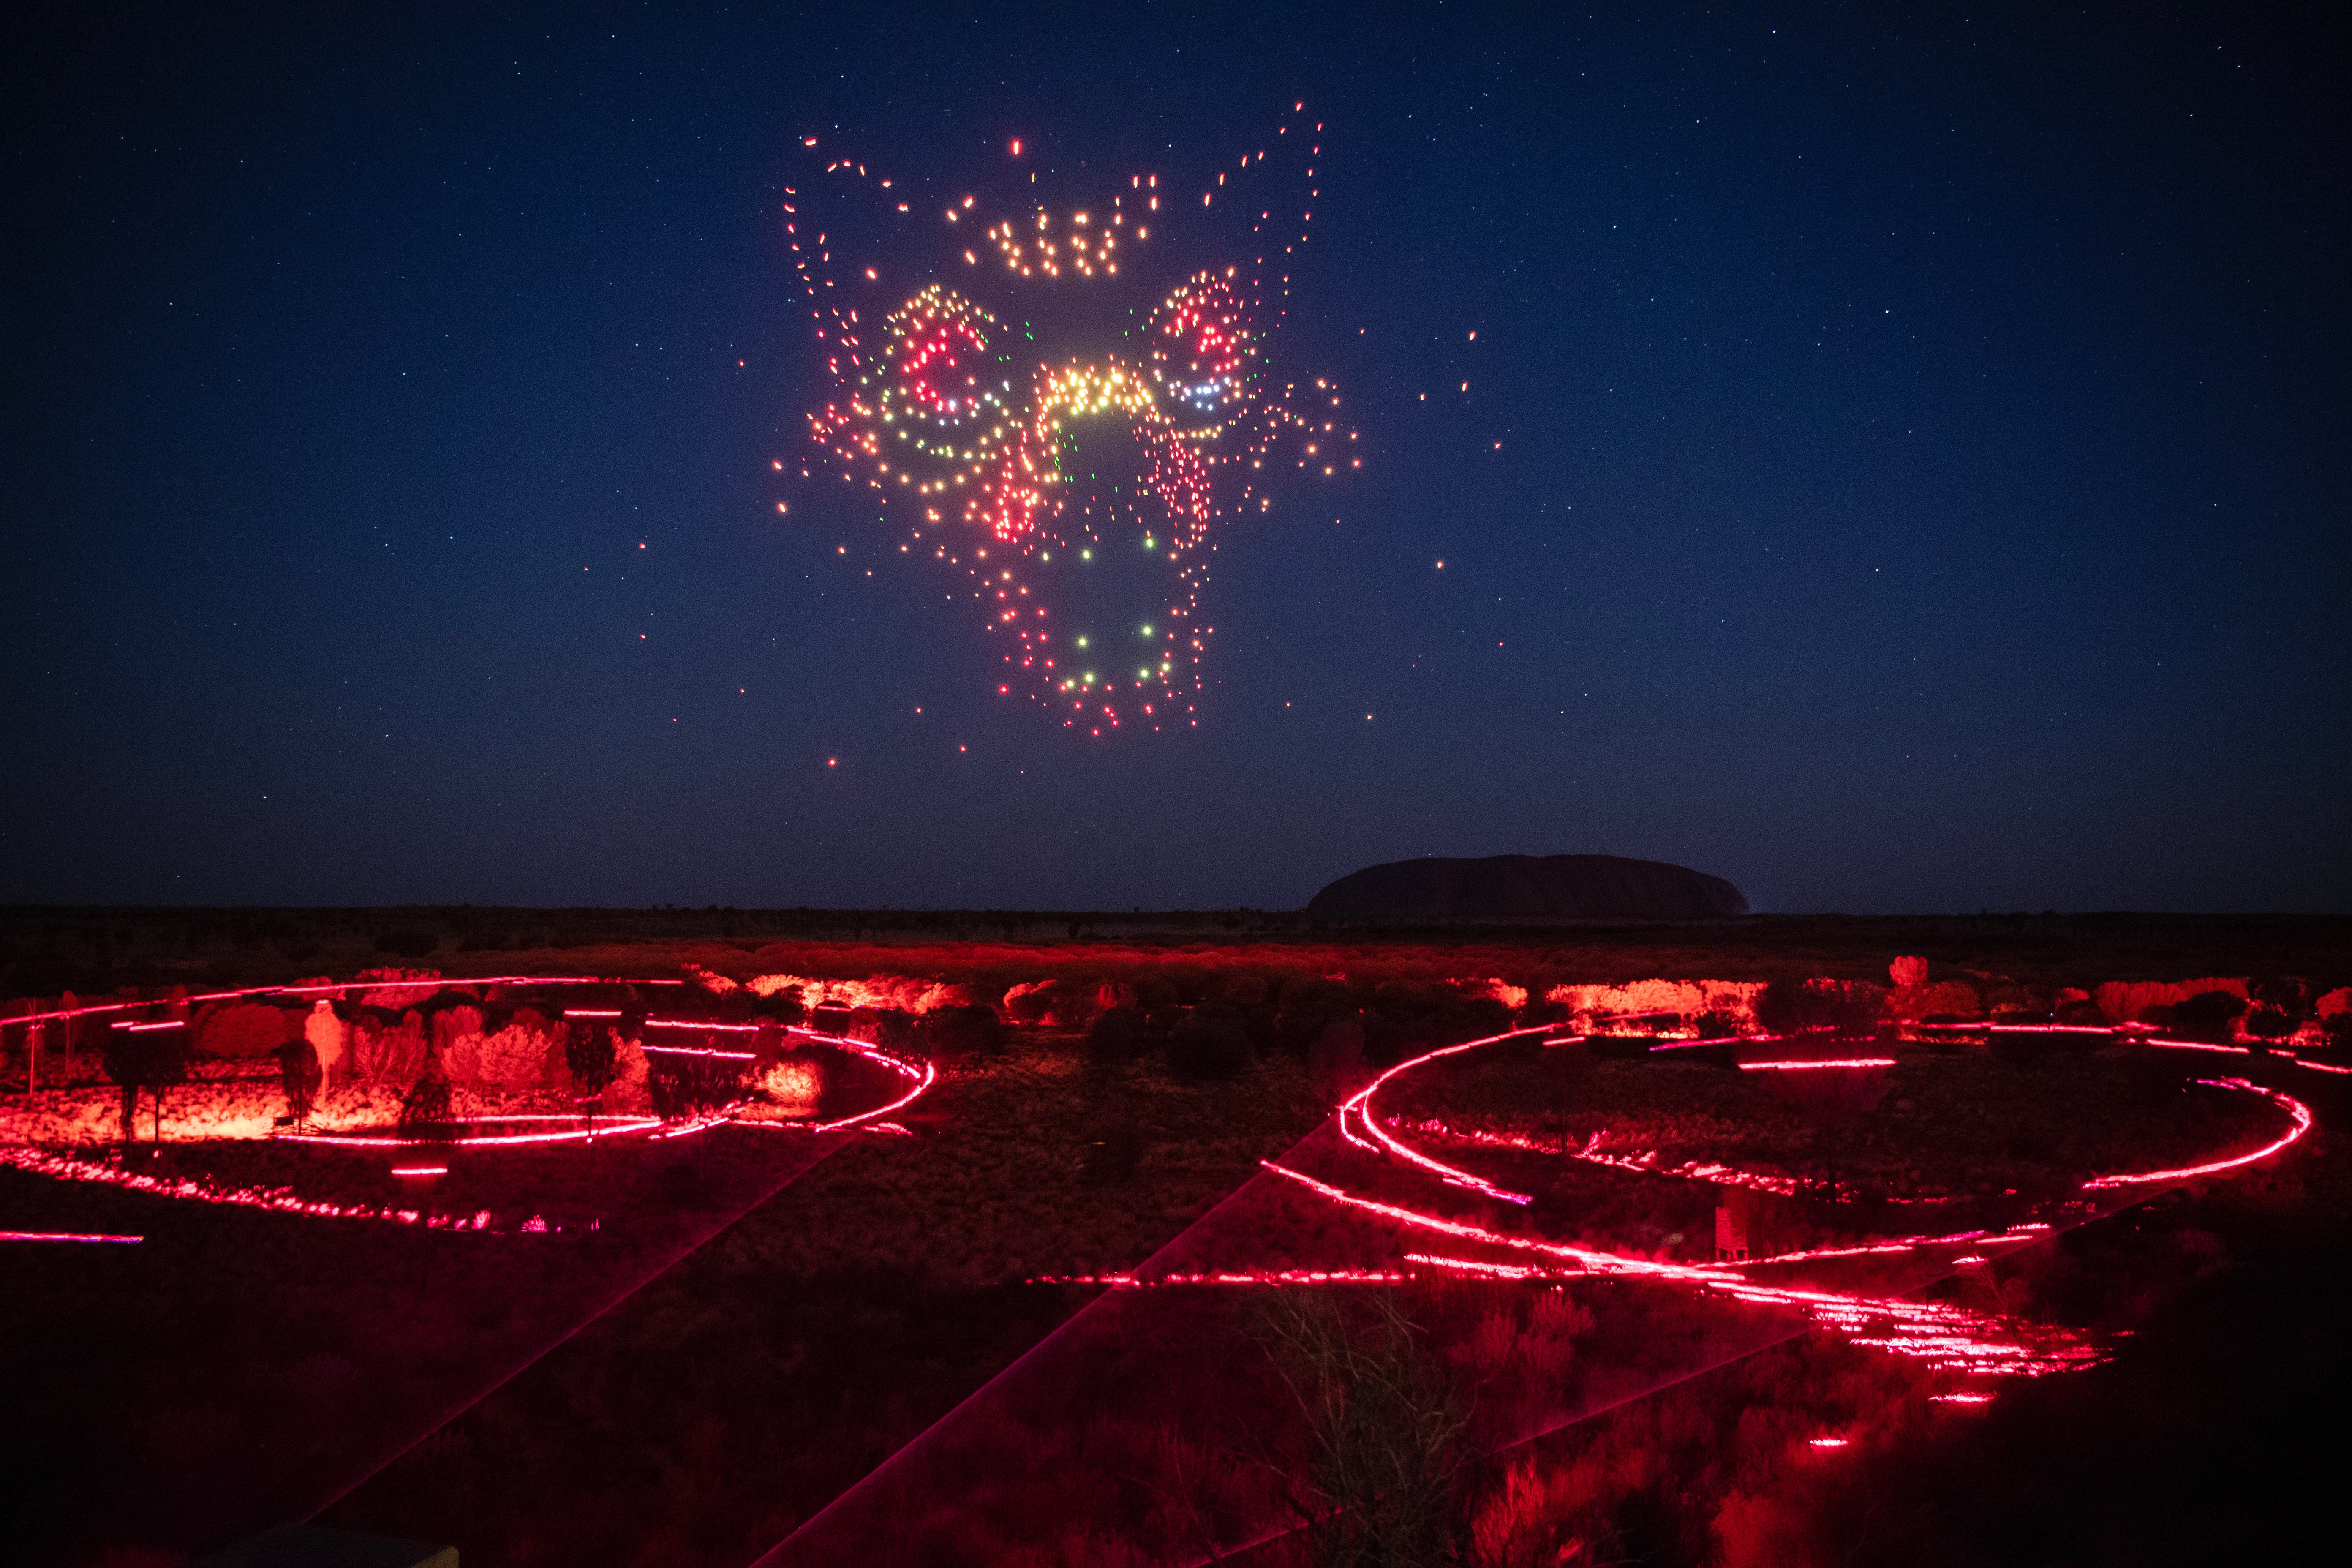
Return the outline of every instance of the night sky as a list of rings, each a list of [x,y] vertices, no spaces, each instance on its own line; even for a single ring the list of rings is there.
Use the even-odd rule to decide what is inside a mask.
[[[1678,861],[1734,879],[1760,910],[2352,909],[2352,572],[2347,572],[2346,50],[2328,7],[1961,6],[1696,11],[1095,6],[1029,14],[708,8],[110,13],[84,7],[7,49],[6,614],[0,617],[0,901],[1294,908],[1346,870],[1414,855],[1601,852]],[[998,690],[1002,643],[810,438],[808,415],[833,393],[782,226],[811,134],[931,185],[1000,174],[1013,137],[1069,190],[1148,168],[1192,176],[1262,143],[1297,101],[1324,127],[1313,229],[1266,351],[1281,374],[1334,381],[1365,467],[1274,487],[1270,510],[1220,525],[1197,730],[1091,736]]]

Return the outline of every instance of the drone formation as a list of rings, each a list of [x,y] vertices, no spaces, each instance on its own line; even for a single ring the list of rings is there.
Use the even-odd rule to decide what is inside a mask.
[[[1362,467],[1328,378],[1283,379],[1267,353],[1265,316],[1281,317],[1311,218],[1320,127],[1283,122],[1270,144],[1203,178],[1197,205],[1157,173],[1132,173],[1053,205],[1041,199],[1036,152],[1011,140],[997,176],[944,196],[933,180],[901,181],[803,139],[823,170],[785,195],[785,236],[836,391],[809,419],[812,435],[845,483],[865,483],[908,531],[898,552],[953,568],[1003,647],[1000,694],[1023,693],[1086,731],[1196,727],[1210,626],[1201,609],[1214,526],[1226,516],[1271,510],[1270,482],[1286,468],[1330,478]]]

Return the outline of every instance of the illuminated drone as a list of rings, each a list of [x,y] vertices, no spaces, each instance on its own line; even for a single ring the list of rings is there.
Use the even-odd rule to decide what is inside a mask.
[[[1085,200],[1047,205],[1018,141],[1008,143],[1010,172],[1028,174],[1016,200],[887,179],[856,161],[826,156],[821,174],[787,193],[785,232],[837,390],[809,424],[843,480],[867,485],[908,530],[899,551],[958,568],[1003,647],[1003,693],[1024,692],[1076,729],[1194,727],[1208,637],[1200,602],[1215,523],[1231,513],[1270,510],[1269,479],[1282,462],[1327,476],[1361,467],[1328,380],[1284,381],[1268,365],[1261,318],[1281,312],[1315,195],[1313,135],[1284,123],[1272,144],[1203,179],[1199,205],[1163,191],[1159,174],[1135,174]],[[1268,193],[1297,168],[1297,230]]]

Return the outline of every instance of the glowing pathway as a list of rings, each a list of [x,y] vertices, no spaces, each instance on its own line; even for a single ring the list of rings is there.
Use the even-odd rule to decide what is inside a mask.
[[[2095,1364],[2104,1358],[2098,1351],[2066,1331],[1942,1302],[1760,1282],[1750,1271],[1775,1265],[1927,1252],[1930,1248],[1968,1247],[1971,1256],[1944,1260],[1955,1266],[1984,1262],[1983,1250],[2045,1239],[2053,1231],[2044,1221],[1805,1250],[1740,1262],[1685,1264],[1547,1240],[1365,1195],[1280,1163],[1266,1161],[1265,1168],[1339,1205],[1436,1236],[1531,1257],[1535,1261],[1515,1264],[1420,1253],[1406,1254],[1411,1263],[1478,1278],[1532,1281],[1597,1275],[1671,1282],[1748,1303],[1795,1310],[1859,1342],[1957,1373],[2000,1376],[2033,1376]],[[1518,1206],[1533,1200],[1405,1142],[1391,1128],[1432,1132],[1478,1145],[1553,1154],[1641,1172],[1797,1196],[1820,1185],[1701,1161],[1661,1168],[1654,1152],[1633,1158],[1603,1152],[1599,1134],[1577,1149],[1549,1147],[1527,1135],[1459,1132],[1434,1120],[1413,1123],[1381,1118],[1374,1104],[1381,1089],[1430,1063],[1540,1032],[1514,1031],[1419,1055],[1387,1069],[1339,1108],[1339,1129],[1351,1146],[1395,1160],[1452,1186]],[[2285,1112],[2291,1124],[2279,1138],[2245,1153],[2173,1169],[2094,1176],[2077,1189],[2085,1193],[2183,1181],[2238,1169],[2277,1154],[2302,1138],[2314,1124],[2310,1108],[2292,1096],[2237,1078],[2197,1079],[2205,1086],[2260,1095]],[[1892,1057],[1764,1059],[1736,1064],[1749,1071],[1874,1070],[1895,1066]],[[1545,1037],[1546,1047],[1573,1043],[1570,1037]],[[2004,1034],[2035,1032],[2011,1025]]]
[[[771,1027],[799,1041],[855,1055],[900,1078],[904,1092],[871,1109],[825,1121],[775,1121],[744,1118],[741,1100],[698,1117],[666,1121],[658,1116],[520,1112],[442,1120],[433,1131],[281,1131],[244,1142],[412,1153],[444,1149],[513,1149],[639,1138],[658,1142],[726,1124],[825,1134],[858,1130],[904,1134],[905,1128],[885,1120],[913,1102],[936,1084],[936,1068],[860,1040],[792,1026],[648,1017],[646,1028],[735,1036]],[[550,1235],[563,1229],[535,1215],[496,1225],[490,1211],[440,1213],[398,1205],[341,1202],[300,1194],[294,1187],[224,1182],[208,1175],[156,1175],[73,1152],[19,1143],[0,1145],[0,1165],[53,1179],[105,1184],[154,1196],[313,1217],[370,1220],[449,1233]],[[480,979],[374,980],[288,987],[249,987],[186,997],[186,1005],[273,996],[323,998],[393,989],[428,993],[445,987],[615,985],[683,987],[683,979],[616,980],[607,976],[502,976]],[[0,1019],[0,1026],[66,1021],[124,1012],[147,1012],[167,1004],[143,1001],[99,1004]],[[645,1045],[646,1054],[752,1060],[755,1053],[680,1045]],[[186,1020],[114,1020],[110,1027],[134,1032],[184,1028]],[[446,1165],[392,1166],[390,1173],[408,1181],[446,1176]],[[565,1018],[619,1019],[619,1008],[566,1008]],[[0,1233],[0,1240],[42,1238],[35,1233]]]

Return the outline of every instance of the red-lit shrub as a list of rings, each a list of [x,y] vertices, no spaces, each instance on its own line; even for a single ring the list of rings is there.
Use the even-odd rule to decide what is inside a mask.
[[[1866,1032],[1875,1028],[1884,1012],[1885,994],[1880,988],[1858,982],[1780,980],[1770,983],[1756,998],[1757,1023],[1769,1033],[1786,1034],[1820,1030]]]
[[[425,1073],[413,1083],[404,1096],[398,1123],[403,1135],[414,1138],[440,1139],[453,1135],[451,1087],[446,1078],[440,1072],[437,1062],[428,1061]],[[289,1078],[289,1107],[293,1099],[293,1084]]]
[[[189,1050],[182,1029],[137,1031],[111,1030],[103,1047],[102,1064],[107,1076],[121,1088],[122,1129],[126,1149],[132,1140],[137,1099],[142,1088],[154,1095],[158,1142],[163,1093],[168,1087],[186,1080]]]
[[[298,1032],[298,1026],[289,1026],[289,1014],[277,1007],[257,1003],[239,1003],[208,1010],[198,1017],[194,1026],[198,1047],[205,1055],[241,1058],[258,1058],[269,1056]]]
[[[744,1089],[745,1065],[741,1060],[720,1057],[705,1057],[648,1052],[648,1089],[656,1113],[665,1121],[686,1120],[709,1112],[740,1097]]]
[[[618,1070],[611,1027],[602,1019],[576,1018],[565,1020],[564,1057],[573,1090],[583,1096],[600,1098]]]
[[[765,997],[751,994],[751,1016],[787,1026],[800,1025],[806,1019],[807,1010],[802,993],[797,988],[786,986]]]

